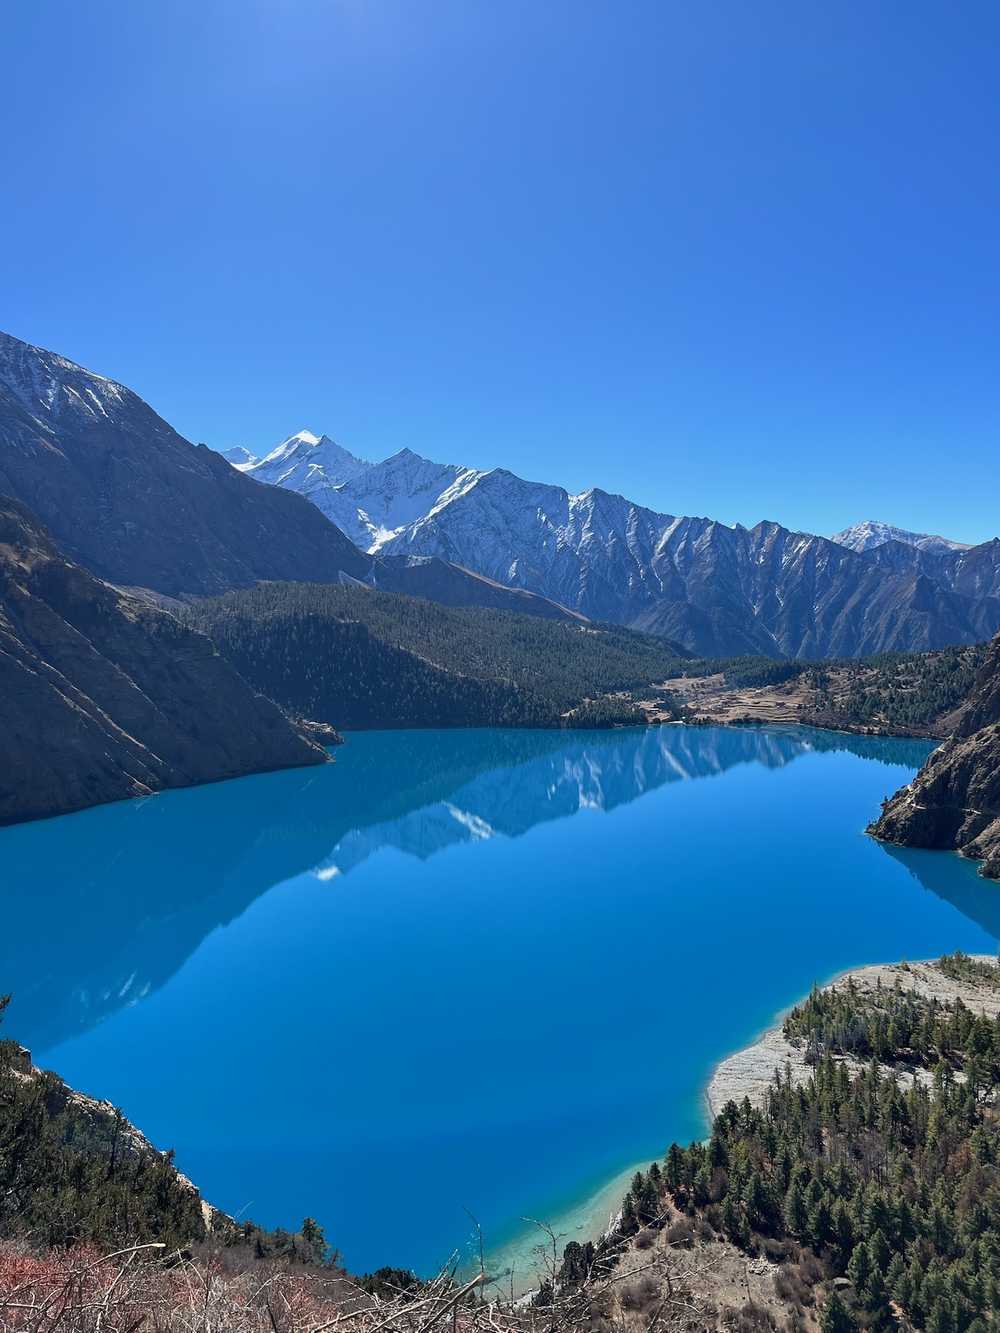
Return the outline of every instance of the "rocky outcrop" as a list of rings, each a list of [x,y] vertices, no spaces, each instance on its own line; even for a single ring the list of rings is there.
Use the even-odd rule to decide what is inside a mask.
[[[209,640],[158,608],[116,590],[63,557],[35,517],[19,502],[0,496],[0,823],[35,818],[163,789],[281,767],[325,762],[325,751],[299,731],[274,704],[255,693],[216,651]]]
[[[885,803],[881,817],[869,828],[876,838],[911,847],[957,850],[964,856],[983,860],[982,874],[1000,880],[1000,641],[997,637],[952,738],[932,754],[913,781]]]

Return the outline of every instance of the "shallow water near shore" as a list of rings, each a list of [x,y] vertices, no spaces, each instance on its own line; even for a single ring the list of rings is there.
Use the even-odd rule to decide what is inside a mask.
[[[314,1215],[355,1272],[390,1263],[429,1272],[469,1244],[472,1212],[492,1254],[528,1267],[535,1239],[523,1217],[555,1223],[563,1241],[601,1229],[616,1200],[622,1171],[704,1131],[703,1090],[715,1062],[752,1039],[814,982],[865,962],[995,950],[1000,928],[1000,890],[955,856],[882,848],[863,834],[881,799],[911,777],[930,745],[789,728],[666,728],[609,732],[434,731],[353,734],[328,767],[252,777],[0,830],[0,899],[7,928],[0,944],[0,990],[15,992],[5,1029],[76,1087],[117,1103],[221,1209],[271,1225],[294,1226]]]

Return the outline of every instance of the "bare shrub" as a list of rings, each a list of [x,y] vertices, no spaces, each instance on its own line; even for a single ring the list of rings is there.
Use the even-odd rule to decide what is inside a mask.
[[[813,1251],[806,1249],[802,1251],[798,1266],[798,1271],[804,1282],[814,1286],[826,1278],[826,1271],[823,1264]]]
[[[642,1311],[648,1308],[660,1295],[660,1288],[658,1283],[647,1273],[637,1281],[629,1284],[623,1288],[620,1300],[623,1309],[634,1311]]]
[[[763,1238],[761,1247],[766,1258],[773,1263],[781,1263],[790,1259],[797,1260],[800,1252],[799,1246],[793,1241],[775,1238]]]
[[[732,1328],[734,1333],[777,1333],[777,1324],[773,1315],[763,1306],[756,1302],[749,1302],[737,1312]]]
[[[812,1295],[810,1287],[804,1282],[795,1268],[784,1268],[774,1276],[774,1286],[777,1296],[782,1300],[797,1310],[812,1302]]]
[[[691,1220],[685,1217],[677,1220],[668,1227],[665,1233],[666,1239],[669,1244],[676,1247],[688,1248],[693,1244],[696,1234],[696,1226]]]

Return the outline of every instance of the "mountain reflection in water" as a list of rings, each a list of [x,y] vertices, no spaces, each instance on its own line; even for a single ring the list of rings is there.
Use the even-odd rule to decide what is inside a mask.
[[[890,764],[918,764],[927,750],[926,743],[799,729],[665,727],[607,731],[471,730],[367,733],[336,752],[337,762],[322,769],[291,770],[173,792],[0,831],[0,901],[8,927],[0,944],[0,988],[15,992],[18,1036],[39,1049],[52,1046],[163,985],[210,931],[231,921],[270,888],[308,870],[327,878],[346,873],[380,849],[391,846],[423,860],[456,843],[497,836],[518,837],[541,822],[571,816],[583,808],[611,810],[667,783],[711,777],[743,763],[780,768],[811,752],[845,751]]]
[[[467,731],[354,734],[328,767],[267,774],[0,830],[1,990],[15,993],[4,1028],[81,1089],[112,1099],[221,1207],[278,1226],[316,1215],[356,1272],[392,1262],[429,1272],[466,1239],[470,1208],[492,1246],[521,1245],[520,1217],[565,1218],[566,1239],[588,1224],[586,1201],[629,1166],[705,1129],[701,1091],[714,1062],[749,1039],[813,983],[864,961],[995,949],[1000,891],[954,855],[885,850],[862,832],[883,798],[912,776],[930,746],[793,728],[664,728],[607,732]],[[393,1198],[393,1229],[386,1233],[385,1198]]]

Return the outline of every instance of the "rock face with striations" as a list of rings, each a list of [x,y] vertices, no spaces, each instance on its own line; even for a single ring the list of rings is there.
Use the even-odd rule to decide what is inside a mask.
[[[952,738],[931,755],[912,783],[895,795],[886,805],[881,816],[869,829],[878,838],[912,847],[954,849],[966,856],[983,860],[982,874],[1000,880],[1000,636],[997,637]]]
[[[0,495],[0,822],[31,819],[159,790],[287,766],[324,763],[325,751],[303,735],[273,703],[255,694],[202,635],[180,624],[173,616],[116,590],[64,558],[27,507]]]

